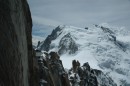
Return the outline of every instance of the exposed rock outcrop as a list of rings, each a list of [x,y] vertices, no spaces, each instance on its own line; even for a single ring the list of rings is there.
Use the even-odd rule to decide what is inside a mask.
[[[60,54],[60,55],[68,52],[70,54],[74,54],[77,50],[78,52],[78,47],[75,42],[71,36],[71,34],[69,33],[67,34],[63,37],[61,39],[59,43],[59,47],[58,45],[59,49],[58,53]]]
[[[72,63],[73,67],[68,71],[69,77],[70,83],[71,81],[72,86],[117,86],[111,78],[107,76],[101,71],[96,69],[92,69],[89,65],[88,62],[83,64],[83,66],[78,65],[80,64],[79,61],[73,60]]]
[[[32,30],[32,21],[30,12],[29,7],[26,0],[0,0],[0,36],[1,43],[0,41],[0,86],[38,86],[38,79],[36,74],[37,70],[36,71],[37,67],[34,61],[34,55],[35,57],[32,47],[32,38],[31,34]]]
[[[52,52],[49,54],[45,52],[44,51],[44,55],[43,57],[41,53],[41,56],[39,51],[35,52],[40,54],[37,54],[37,55],[39,66],[40,70],[39,68],[40,74],[40,84],[44,86],[70,86],[70,81],[69,83],[68,75],[65,71],[59,56],[56,52]],[[49,56],[50,54],[50,58]]]
[[[49,51],[51,42],[53,41],[51,40],[55,40],[58,36],[59,34],[57,33],[63,29],[59,28],[61,27],[60,26],[56,27],[52,32],[50,36],[49,34],[48,36],[45,40],[43,44],[40,46],[39,45],[40,49],[40,50]]]

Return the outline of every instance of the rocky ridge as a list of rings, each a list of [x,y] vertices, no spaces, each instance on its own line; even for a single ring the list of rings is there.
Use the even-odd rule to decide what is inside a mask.
[[[61,55],[68,52],[69,54],[73,54],[77,52],[75,51],[78,51],[78,47],[72,37],[70,33],[67,34],[60,39],[62,40],[60,40],[58,48],[59,48],[58,53]]]
[[[57,33],[63,29],[59,27],[61,26],[59,26],[57,27],[52,31],[51,35],[47,35],[49,36],[45,39],[44,43],[41,44],[38,48],[41,50],[49,51],[50,47],[51,41],[56,39],[60,33]]]
[[[80,62],[75,60],[72,61],[72,68],[69,70],[65,70],[62,64],[62,60],[61,62],[59,55],[55,52],[50,52],[49,54],[46,52],[41,52],[40,50],[36,50],[38,62],[39,63],[40,79],[40,84],[44,86],[117,86],[111,78],[107,76],[101,71],[96,69],[92,69],[89,65],[88,63],[84,63],[83,66],[80,66]]]

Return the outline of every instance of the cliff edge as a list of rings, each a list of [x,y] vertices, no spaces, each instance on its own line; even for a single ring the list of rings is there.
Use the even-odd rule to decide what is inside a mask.
[[[32,22],[30,10],[26,0],[0,0],[0,36],[0,59],[0,86],[37,86],[37,75],[35,75],[36,70],[36,66],[34,63],[34,59],[33,59],[35,55],[33,54],[32,43],[32,35],[31,37],[32,29]]]

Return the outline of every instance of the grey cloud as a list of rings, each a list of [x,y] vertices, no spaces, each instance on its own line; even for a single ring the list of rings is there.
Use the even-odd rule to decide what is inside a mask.
[[[113,25],[125,26],[126,28],[130,28],[130,16],[129,18],[130,12],[130,0],[28,0],[31,9],[32,15],[32,17],[36,17],[33,20],[33,21],[38,22],[42,24],[44,23],[46,24],[50,22],[53,26],[61,24],[71,25],[79,27],[84,27],[87,25],[98,24],[102,23],[107,22]],[[37,16],[37,20],[36,18]]]

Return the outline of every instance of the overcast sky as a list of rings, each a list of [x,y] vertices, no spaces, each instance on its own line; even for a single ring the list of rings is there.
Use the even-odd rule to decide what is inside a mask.
[[[57,26],[61,24],[68,25],[76,26],[78,27],[82,27],[89,26],[95,24],[107,23],[111,25],[120,26],[125,26],[125,27],[130,29],[130,0],[28,0],[30,7],[34,24],[35,26],[35,23],[43,25]]]

